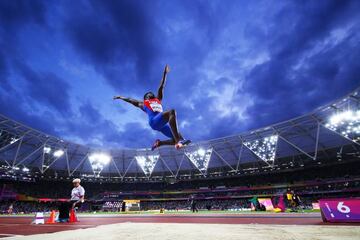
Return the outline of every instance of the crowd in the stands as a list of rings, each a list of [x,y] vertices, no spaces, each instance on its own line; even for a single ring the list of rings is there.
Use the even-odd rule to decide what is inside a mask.
[[[157,210],[163,208],[170,210],[190,209],[190,198],[195,198],[198,209],[221,209],[241,209],[250,207],[249,199],[254,196],[261,196],[272,197],[284,195],[290,188],[299,194],[305,207],[309,207],[313,202],[325,197],[359,197],[360,186],[358,165],[351,164],[340,167],[331,166],[314,169],[310,169],[293,172],[287,172],[274,174],[252,175],[218,179],[184,180],[172,184],[164,182],[144,183],[96,183],[83,180],[81,184],[85,189],[85,197],[86,201],[81,210],[86,211],[104,210],[119,211],[122,199],[143,199],[140,205],[142,210]],[[59,180],[55,181],[41,180],[34,182],[24,182],[4,180],[0,180],[1,193],[12,191],[17,194],[21,194],[37,198],[49,198],[53,199],[64,198],[69,198],[72,187],[70,180]],[[0,214],[28,213],[38,211],[48,211],[55,207],[57,203],[32,201],[17,201],[13,198],[6,198],[0,195]]]
[[[33,201],[21,201],[8,200],[4,201],[1,201],[0,209],[0,213],[3,214],[24,214],[38,212],[48,212],[55,208],[56,208],[57,203],[53,202],[46,202],[48,203]]]

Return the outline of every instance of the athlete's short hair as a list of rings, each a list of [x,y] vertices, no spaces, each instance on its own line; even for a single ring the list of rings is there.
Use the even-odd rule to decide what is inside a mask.
[[[150,92],[145,93],[144,98],[144,100],[149,99],[155,98],[155,94],[154,93],[150,91]]]

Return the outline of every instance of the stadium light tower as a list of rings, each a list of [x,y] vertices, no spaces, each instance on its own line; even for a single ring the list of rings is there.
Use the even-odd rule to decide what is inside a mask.
[[[213,149],[211,148],[206,149],[202,148],[200,148],[191,152],[185,152],[186,155],[199,171],[204,174],[207,170]]]
[[[90,155],[89,156],[88,158],[91,165],[93,171],[96,177],[98,177],[106,165],[110,163],[111,159],[111,156],[105,153],[94,153]]]
[[[257,156],[264,161],[268,163],[274,163],[275,160],[278,137],[277,135],[274,135],[270,136],[255,140],[254,141],[244,142],[244,145],[248,148]]]
[[[139,165],[146,176],[149,177],[152,173],[158,160],[160,156],[158,155],[145,155],[147,156],[140,155],[142,156],[135,156],[135,158],[138,164]]]
[[[348,111],[344,111],[339,113],[337,113],[331,116],[328,121],[325,125],[325,127],[340,134],[345,137],[350,139],[356,142],[360,142],[360,110],[355,111],[349,110]]]

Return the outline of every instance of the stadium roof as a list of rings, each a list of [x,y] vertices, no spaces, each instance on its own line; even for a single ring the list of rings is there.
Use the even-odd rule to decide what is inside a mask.
[[[92,148],[82,145],[72,143],[31,128],[0,114],[0,158],[2,174],[15,174],[19,172],[29,176],[50,174],[71,177],[75,176],[108,177],[122,180],[135,179],[154,179],[158,177],[181,178],[193,176],[205,177],[220,174],[238,174],[256,169],[274,169],[283,166],[303,166],[309,162],[329,161],[343,152],[344,145],[358,153],[360,136],[360,110],[359,106],[360,94],[360,87],[347,96],[321,107],[307,114],[293,119],[236,135],[195,143],[181,150],[176,150],[172,147],[162,147],[154,151],[147,149],[116,149],[108,150]]]

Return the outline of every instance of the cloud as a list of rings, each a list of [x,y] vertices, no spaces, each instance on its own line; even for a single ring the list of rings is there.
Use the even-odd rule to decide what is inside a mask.
[[[141,147],[145,147],[149,148],[152,145],[156,138],[156,132],[153,131],[150,127],[146,128],[144,128],[140,125],[137,123],[130,123],[125,126],[125,130],[120,133],[119,141],[121,142],[124,147],[137,148]],[[161,134],[157,134],[160,138],[164,139],[165,138]]]
[[[0,1],[0,20],[2,28],[4,28],[9,31],[12,31],[19,27],[19,26],[31,23],[41,24],[45,24],[45,19],[46,7],[44,1],[38,0],[27,1],[25,0],[14,0],[10,1]]]
[[[254,67],[247,76],[244,90],[252,95],[256,99],[255,103],[248,111],[248,115],[257,117],[253,125],[255,127],[286,119],[301,114],[334,98],[334,95],[328,93],[338,91],[338,87],[342,88],[341,94],[352,89],[357,84],[353,77],[350,81],[348,74],[339,72],[340,65],[345,67],[348,62],[343,57],[337,58],[343,54],[357,50],[345,38],[341,44],[335,44],[333,47],[325,46],[319,54],[311,55],[313,51],[322,46],[325,39],[329,38],[332,29],[342,28],[345,24],[355,24],[359,29],[359,21],[354,20],[357,14],[354,8],[354,1],[328,1],[322,2],[306,1],[304,5],[294,2],[290,2],[276,14],[272,20],[274,24],[267,30],[266,39],[261,43],[266,45],[270,52],[270,60]],[[331,86],[331,82],[341,83],[344,79],[348,84],[340,84],[336,87]],[[337,45],[344,47],[338,49]],[[332,51],[335,47],[338,51]],[[340,97],[339,92],[335,96]],[[349,31],[356,31],[354,28]]]
[[[75,49],[94,65],[99,72],[103,73],[109,83],[117,89],[123,89],[130,91],[130,82],[134,88],[142,86],[146,88],[150,86],[149,81],[149,76],[151,69],[161,51],[159,44],[156,40],[161,38],[161,32],[154,23],[151,17],[151,12],[145,10],[150,4],[131,1],[92,1],[91,4],[87,4],[87,9],[90,14],[75,14],[68,16],[66,23],[65,31],[69,37]],[[101,13],[104,17],[94,22],[93,15]]]
[[[195,141],[230,135],[291,118],[311,110],[348,92],[357,87],[360,65],[360,34],[359,1],[262,1],[258,2],[216,1],[78,1],[56,3],[52,1],[35,1],[0,1],[0,112],[43,131],[77,142],[92,146],[109,147],[141,147],[150,146],[154,139],[164,137],[146,126],[146,115],[140,115],[137,109],[112,107],[110,99],[112,94],[121,94],[140,99],[147,90],[156,91],[165,63],[170,64],[171,69],[166,86],[163,104],[165,109],[176,108],[180,129],[184,136]]]
[[[39,102],[46,106],[52,107],[61,113],[65,117],[71,114],[71,110],[69,90],[69,84],[64,80],[59,77],[55,74],[51,72],[36,72],[30,68],[25,64],[18,64],[18,68],[24,79],[26,80],[26,84],[29,96],[35,101]]]
[[[87,144],[91,146],[105,146],[108,144],[107,139],[109,135],[113,136],[118,131],[115,125],[111,122],[103,118],[103,117],[95,107],[88,102],[87,102],[80,105],[76,115],[72,116],[72,118],[67,120],[63,127],[61,131],[63,135],[66,135],[70,139],[80,143]],[[117,138],[113,139],[116,140]]]
[[[11,90],[11,86],[8,79],[9,72],[8,65],[6,58],[2,51],[0,49],[0,84],[1,82],[0,87],[7,91],[9,91]]]
[[[56,126],[54,119],[56,119],[51,112],[46,112],[40,116],[28,111],[24,105],[25,99],[21,95],[15,94],[12,91],[11,94],[0,94],[0,105],[1,113],[8,117],[26,125],[30,126],[35,129],[40,130],[48,134],[57,135],[58,133],[55,128]]]
[[[0,36],[1,34],[0,43],[0,67],[1,87],[8,90],[12,87],[8,78],[11,71],[11,65],[13,60],[17,58],[21,59],[23,55],[19,51],[18,41],[17,43],[18,32],[26,26],[31,24],[44,26],[46,23],[45,18],[46,8],[42,1],[37,0],[31,1],[13,0],[15,1],[0,1]]]
[[[72,140],[95,147],[115,148],[120,146],[125,148],[146,147],[150,147],[154,139],[152,139],[153,134],[149,128],[144,128],[137,122],[125,124],[124,130],[121,130],[99,113],[99,110],[94,107],[91,103],[87,102],[81,105],[79,109],[79,115],[67,122],[66,127],[62,130],[62,134],[66,135]]]

